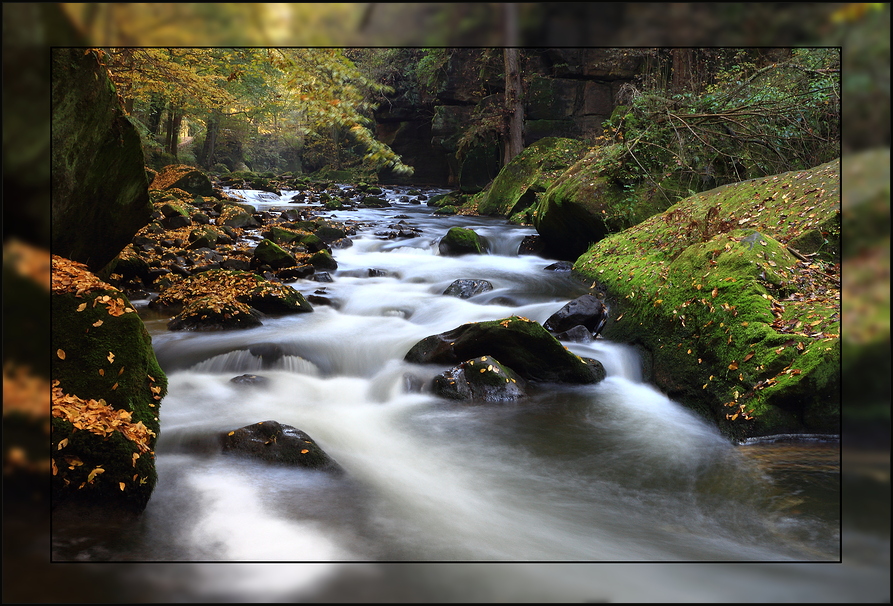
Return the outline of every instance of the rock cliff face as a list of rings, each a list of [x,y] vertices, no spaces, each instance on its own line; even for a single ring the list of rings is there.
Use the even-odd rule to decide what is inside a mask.
[[[485,49],[452,49],[440,71],[437,85],[429,91],[405,73],[394,85],[395,91],[376,113],[377,135],[416,170],[411,177],[383,174],[381,182],[447,185],[471,194],[480,191],[498,174],[501,164],[501,151],[495,138],[477,137],[474,144],[460,151],[460,141],[472,126],[486,130],[483,118],[504,105],[501,55],[485,56]],[[524,82],[525,147],[547,137],[593,138],[602,134],[602,123],[611,116],[620,87],[636,78],[645,55],[637,51],[609,49],[559,49],[525,50],[522,68]]]
[[[91,271],[98,271],[115,258],[138,230],[149,222],[151,211],[143,153],[138,133],[124,113],[113,85],[93,52],[70,48],[53,50],[52,119],[52,248],[54,254],[86,264]]]

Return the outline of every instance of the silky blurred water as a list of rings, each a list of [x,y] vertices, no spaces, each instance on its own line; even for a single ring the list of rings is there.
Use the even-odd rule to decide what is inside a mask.
[[[692,562],[712,562],[709,575],[724,575],[721,563],[750,562],[752,567],[723,581],[753,594],[784,602],[787,580],[751,583],[769,563],[783,563],[795,572],[803,562],[839,563],[841,552],[838,443],[818,440],[788,451],[780,464],[771,464],[773,444],[731,445],[716,429],[642,379],[641,362],[634,348],[604,340],[566,344],[573,353],[601,360],[609,376],[596,385],[531,384],[526,400],[496,404],[459,403],[439,398],[423,387],[446,366],[409,364],[402,359],[414,342],[463,324],[517,315],[541,322],[587,288],[566,273],[545,269],[555,261],[517,253],[518,244],[534,230],[486,217],[438,217],[426,205],[403,202],[393,190],[391,208],[333,212],[329,216],[359,226],[351,247],[333,251],[338,264],[331,283],[300,280],[291,285],[305,295],[322,293],[332,305],[317,304],[313,313],[265,318],[261,328],[230,332],[172,332],[138,300],[170,389],[161,406],[161,434],[156,448],[159,483],[139,525],[112,539],[83,532],[54,533],[54,559],[87,562],[156,562],[134,570],[186,601],[249,593],[262,600],[367,599],[400,579],[408,599],[458,599],[470,585],[494,588],[506,581],[514,587],[499,598],[517,601],[587,601],[659,598],[636,581],[639,575],[658,575],[665,587],[686,587],[683,601],[712,601],[717,593],[691,585],[707,568],[687,569]],[[269,419],[306,431],[348,473],[339,477],[220,454],[213,439],[217,434]],[[446,257],[436,251],[440,239],[454,224],[473,228],[491,242],[489,254]],[[489,279],[494,289],[465,300],[442,294],[455,279]],[[803,568],[822,600],[838,595],[833,576]],[[239,192],[248,201],[270,211],[294,206],[268,193]],[[418,237],[399,240],[377,235],[399,219],[421,231]],[[266,385],[241,386],[230,379],[247,372],[268,378]],[[251,352],[258,345],[277,346],[284,355],[272,361]],[[533,562],[600,564],[530,568]],[[163,562],[205,562],[170,569]],[[650,569],[650,565],[677,562],[675,568]],[[427,562],[441,562],[432,573]]]

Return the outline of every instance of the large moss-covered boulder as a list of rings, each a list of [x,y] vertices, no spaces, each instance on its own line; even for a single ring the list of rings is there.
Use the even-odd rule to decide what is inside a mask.
[[[833,161],[808,170],[791,172],[724,186],[683,200],[663,213],[600,241],[577,260],[573,269],[602,284],[611,302],[612,314],[601,334],[610,340],[641,345],[652,353],[654,383],[668,395],[714,421],[724,433],[735,439],[783,433],[838,433],[840,420],[840,261],[834,254],[805,256],[793,246],[806,231],[819,231],[829,251],[840,250],[840,161]]]
[[[98,271],[115,258],[137,231],[149,222],[152,208],[149,202],[144,156],[137,130],[126,116],[114,86],[93,51],[86,51],[82,48],[61,48],[52,51],[53,84],[52,89],[52,250],[63,257],[84,263],[93,271]]]
[[[159,407],[167,388],[167,379],[157,362],[149,335],[140,317],[123,294],[88,271],[86,266],[54,255],[52,282],[52,417],[51,480],[54,507],[63,510],[71,506],[96,508],[113,513],[137,513],[145,508],[156,484],[154,450],[159,431]]]
[[[618,145],[594,147],[553,181],[545,192],[541,194],[532,215],[532,223],[543,240],[548,255],[572,261],[586,251],[590,245],[610,234],[629,227],[666,208],[666,201],[654,194],[647,184],[623,183],[621,173],[623,148]]]
[[[215,192],[209,178],[200,169],[187,165],[169,165],[158,171],[149,187],[157,190],[179,189],[193,195],[204,196],[214,196]]]
[[[602,380],[605,376],[604,368],[597,360],[584,359],[572,353],[538,323],[523,317],[513,316],[499,320],[465,324],[444,333],[427,337],[414,345],[405,356],[406,361],[416,363],[452,364],[484,356],[491,356],[526,380],[541,382],[592,383]]]
[[[478,209],[479,214],[517,217],[535,204],[538,194],[545,192],[549,185],[580,158],[589,148],[585,143],[574,139],[548,137],[538,141],[526,148],[499,171],[489,188],[481,194]]]

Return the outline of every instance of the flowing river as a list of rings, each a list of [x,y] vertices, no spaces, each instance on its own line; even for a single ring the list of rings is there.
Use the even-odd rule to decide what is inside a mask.
[[[380,564],[371,574],[357,562],[587,562],[638,563],[745,562],[754,563],[839,562],[841,551],[838,443],[824,440],[731,444],[716,429],[642,379],[641,363],[633,348],[603,339],[565,345],[574,353],[602,361],[608,378],[592,386],[540,384],[517,402],[481,404],[443,400],[423,387],[446,366],[409,364],[402,357],[417,340],[468,323],[520,315],[540,323],[587,289],[566,272],[547,269],[555,260],[517,253],[520,242],[535,230],[489,217],[439,216],[398,188],[386,190],[391,208],[327,212],[334,220],[359,225],[352,246],[332,251],[338,264],[329,281],[298,280],[291,285],[315,302],[313,313],[264,318],[263,327],[225,332],[174,332],[141,301],[137,301],[170,384],[160,412],[161,432],[156,448],[159,483],[138,525],[115,537],[55,536],[53,559],[86,562],[315,562],[295,568],[237,569],[224,567],[154,572],[174,586],[207,586],[203,598],[243,590],[266,600],[339,578],[375,585],[400,580],[449,596],[453,582],[487,585],[503,573],[537,600],[550,591],[577,601],[611,599],[611,587],[638,586],[633,573],[607,575],[604,590],[578,587],[588,575],[553,569],[546,580],[541,569],[492,568],[487,572],[414,573],[408,563],[396,573]],[[347,473],[341,477],[221,454],[211,439],[218,433],[271,419],[307,432]],[[438,240],[453,226],[471,227],[491,243],[488,255],[439,256]],[[300,207],[287,202],[293,193],[235,192],[262,211]],[[455,279],[488,279],[494,289],[466,299],[442,294]],[[265,385],[241,385],[230,380],[249,372],[269,379]],[[395,226],[417,229],[415,237],[387,238]],[[259,356],[258,345],[278,346],[279,357]],[[783,595],[787,585],[776,579],[775,595]],[[716,599],[704,586],[702,598]]]

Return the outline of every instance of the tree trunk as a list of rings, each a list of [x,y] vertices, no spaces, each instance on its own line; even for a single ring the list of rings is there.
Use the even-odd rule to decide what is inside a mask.
[[[693,85],[694,80],[692,71],[693,69],[693,49],[687,48],[676,48],[671,50],[672,58],[672,76],[671,89],[673,93],[693,92]]]
[[[505,77],[505,103],[507,124],[506,129],[506,137],[504,142],[503,165],[507,164],[523,150],[523,140],[524,114],[522,101],[520,72],[519,65],[519,50],[515,48],[504,48]]]
[[[176,157],[179,140],[179,132],[182,121],[182,113],[178,111],[176,107],[171,104],[168,111],[167,130],[165,144],[165,151],[170,154]]]
[[[164,111],[164,99],[160,94],[152,93],[150,100],[150,105],[147,125],[150,133],[155,138],[159,133],[161,123],[161,119]]]
[[[215,111],[208,119],[206,127],[206,133],[199,160],[199,164],[206,169],[210,169],[216,162],[215,154],[216,144],[220,128],[221,116],[220,111]]]

